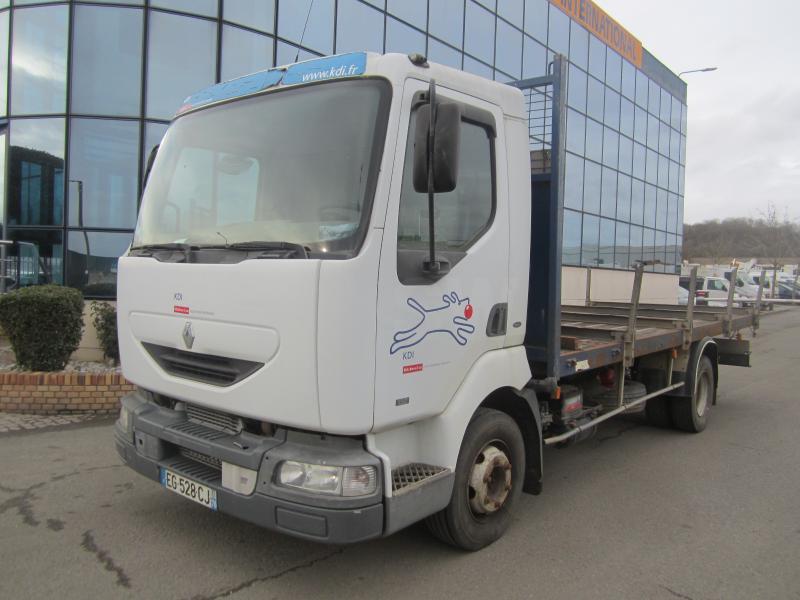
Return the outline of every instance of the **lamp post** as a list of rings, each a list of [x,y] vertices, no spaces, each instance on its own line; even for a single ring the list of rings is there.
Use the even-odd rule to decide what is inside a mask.
[[[707,68],[695,69],[691,70],[683,71],[678,74],[678,77],[681,77],[683,75],[693,73],[706,72],[710,72],[715,71],[719,68],[717,67],[705,67]]]

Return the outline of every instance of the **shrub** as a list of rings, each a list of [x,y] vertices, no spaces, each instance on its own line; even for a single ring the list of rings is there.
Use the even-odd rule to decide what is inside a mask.
[[[112,359],[117,363],[119,360],[119,352],[117,332],[117,316],[115,307],[108,303],[104,302],[92,301],[91,306],[92,321],[97,332],[98,340],[105,356]]]
[[[83,328],[83,296],[77,289],[54,285],[44,285],[24,288],[7,293],[0,297],[0,325],[7,334],[19,366],[23,368],[38,371],[53,371],[63,369],[72,353],[76,350],[80,342]]]

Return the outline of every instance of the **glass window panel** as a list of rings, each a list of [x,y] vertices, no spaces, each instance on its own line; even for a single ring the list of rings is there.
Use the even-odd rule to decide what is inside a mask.
[[[68,233],[66,281],[66,285],[79,289],[87,297],[113,298],[116,294],[117,264],[119,257],[124,253],[132,239],[132,233],[85,232],[72,231]]]
[[[601,208],[600,212],[604,216],[613,218],[616,213],[617,179],[617,172],[604,166],[602,172]]]
[[[605,126],[604,130],[603,151],[603,164],[612,168],[616,169],[618,165],[619,145],[619,134]]]
[[[634,137],[634,116],[635,112],[633,103],[623,97],[621,98],[620,113],[620,132],[630,137]]]
[[[549,20],[548,47],[555,52],[568,56],[570,48],[570,43],[569,39],[570,33],[570,18],[561,10],[556,9],[549,12]]]
[[[682,196],[684,195],[685,179],[685,168],[680,166],[679,173],[679,178],[678,182],[679,184],[679,188],[678,193]]]
[[[522,32],[510,26],[501,20],[497,20],[497,27],[496,53],[495,62],[495,67],[517,78],[521,77],[522,47]]]
[[[118,4],[138,5],[140,6],[144,4],[144,0],[111,0],[111,3]],[[82,0],[83,2],[102,3],[109,3],[109,0]],[[3,3],[7,6],[9,1],[7,0]],[[16,4],[21,4],[21,2],[17,1]]]
[[[648,116],[645,110],[635,105],[634,113],[635,117],[634,138],[636,141],[642,144],[646,144],[647,139]]]
[[[160,144],[163,137],[167,130],[168,126],[165,124],[147,122],[149,123],[145,123],[144,142],[142,149],[142,168],[141,172],[143,176],[146,168],[148,158],[154,146]]]
[[[148,48],[147,115],[152,118],[171,119],[186,97],[192,93],[214,83],[216,67],[216,48],[217,26],[213,22],[153,11],[150,17]],[[192,57],[188,62],[186,56]]]
[[[421,32],[391,17],[387,17],[386,44],[385,52],[395,52],[407,54],[413,53],[426,54],[426,36]]]
[[[682,108],[681,125],[680,129],[681,133],[685,136],[687,132],[687,106],[683,104]]]
[[[528,36],[524,36],[524,41],[523,78],[528,78],[542,76],[546,74],[546,65],[547,55],[545,46],[536,41]]]
[[[36,4],[55,3],[64,0],[15,0],[14,4],[17,6]],[[6,6],[9,4],[6,2]]]
[[[483,63],[464,55],[464,63],[463,70],[489,79],[493,78],[493,69]]]
[[[636,262],[642,260],[642,243],[643,231],[642,227],[632,225],[630,229],[630,253],[629,262],[631,266],[634,266]]]
[[[584,214],[583,218],[581,256],[581,264],[587,266],[598,266],[599,227],[600,221],[599,217]]]
[[[656,150],[658,149],[659,137],[659,123],[658,118],[649,113],[647,119],[648,125],[647,144],[648,148]]]
[[[497,13],[502,17],[518,27],[522,27],[523,23],[524,0],[498,0],[497,5]]]
[[[585,138],[586,118],[582,115],[571,109],[568,110],[567,135],[567,149],[570,151],[580,155],[584,155],[585,145]]]
[[[624,136],[620,136],[619,141],[619,169],[626,174],[632,174],[633,147],[633,141]]]
[[[45,118],[47,119],[15,120],[10,125],[8,172],[8,225],[59,225],[63,223],[64,199],[65,120],[61,118]]]
[[[630,219],[632,223],[639,224],[644,224],[645,199],[645,184],[641,181],[636,179],[632,179],[631,184],[631,215]]]
[[[678,212],[677,208],[678,204],[678,197],[674,194],[669,194],[668,197],[667,220],[667,232],[677,232],[677,224]]]
[[[659,189],[657,191],[657,203],[656,228],[660,230],[666,230],[668,218],[668,194],[665,190]]]
[[[605,81],[606,51],[606,45],[593,35],[589,39],[589,73],[593,75],[602,81]]]
[[[663,156],[659,156],[658,161],[658,186],[664,188],[668,188],[669,178],[669,160]]]
[[[614,266],[615,227],[615,223],[613,220],[601,218],[600,223],[599,254],[598,259],[598,266],[602,267],[611,268]]]
[[[590,76],[588,79],[587,102],[587,114],[598,121],[602,121],[604,116],[604,108],[605,86],[599,81]]]
[[[211,17],[217,17],[218,0],[151,0],[149,4],[153,7],[163,8],[191,13]]]
[[[74,21],[73,62],[71,94],[71,110],[76,113],[123,116],[138,116],[140,112],[141,86],[143,17],[142,9],[131,9],[81,6],[75,6]]]
[[[582,112],[586,112],[587,77],[584,72],[570,63],[569,68],[569,74],[567,98],[568,105]]]
[[[385,10],[385,0],[365,0],[377,8],[378,8],[382,10]]]
[[[679,167],[677,163],[673,161],[669,161],[669,179],[668,190],[677,194],[679,185],[678,183],[679,173]]]
[[[496,69],[494,71],[494,80],[498,82],[505,83],[509,83],[513,81],[519,77],[512,78],[509,76]]]
[[[586,161],[584,172],[584,190],[583,209],[585,212],[596,213],[600,213],[601,187],[601,166],[590,161]]]
[[[562,246],[562,263],[568,265],[580,265],[580,260],[582,225],[582,215],[578,212],[570,210],[564,210]]]
[[[69,227],[134,228],[136,221],[138,182],[139,132],[139,122],[76,118],[71,120],[69,180],[68,192],[69,202]]]
[[[669,123],[671,118],[672,101],[672,97],[666,90],[661,89],[661,96],[660,119],[666,123]]]
[[[680,157],[680,134],[674,129],[669,129],[670,138],[670,142],[669,155],[671,159],[675,161],[679,161]]]
[[[282,42],[278,42],[276,50],[276,65],[282,65],[313,58],[319,57],[321,55],[301,49],[296,46]]]
[[[622,74],[621,91],[623,95],[632,101],[635,99],[636,83],[636,68],[631,63],[626,60],[622,60]]]
[[[603,126],[592,119],[587,119],[586,130],[586,157],[599,163],[602,162],[603,144]]]
[[[616,219],[628,222],[630,220],[631,204],[631,178],[628,176],[620,173],[618,177],[617,204]]]
[[[8,76],[9,21],[9,12],[0,13],[0,49],[3,49],[0,52],[0,116],[5,116],[7,113],[7,98]]]
[[[607,52],[606,83],[617,92],[621,91],[621,79],[622,59],[620,55],[608,47]]]
[[[547,39],[548,17],[548,0],[525,0],[524,31],[543,44],[546,44]]]
[[[8,239],[20,242],[11,248],[7,257],[15,259],[19,256],[19,272],[14,278],[20,287],[45,284],[63,284],[63,232],[59,230],[35,230],[13,229],[9,232]]]
[[[643,228],[642,252],[644,260],[653,260],[655,252],[655,230],[648,228]],[[652,268],[649,267],[646,269],[652,271]]]
[[[667,239],[666,238],[666,233],[662,231],[656,231],[655,236],[655,258],[664,262],[665,260]],[[662,270],[661,268],[656,270]]]
[[[224,0],[223,12],[223,16],[225,20],[243,25],[269,33],[274,33],[275,4],[275,0]]]
[[[336,53],[356,51],[370,51],[383,53],[384,24],[384,14],[357,0],[339,0],[338,6]]]
[[[609,88],[605,88],[605,100],[604,123],[608,126],[616,130],[620,128],[620,95],[616,92]]]
[[[492,64],[494,59],[495,25],[495,16],[484,8],[468,0],[466,6],[464,51],[487,63]]]
[[[684,200],[682,196],[678,196],[677,201],[677,230],[679,237],[682,237],[683,232],[683,228],[684,220],[683,222],[684,212]]]
[[[6,172],[6,159],[7,137],[6,131],[2,131],[0,134],[0,238],[3,238],[5,234],[6,216],[6,182],[5,178]]]
[[[682,135],[680,143],[680,158],[679,162],[681,165],[685,165],[686,159],[686,136]]]
[[[449,43],[458,48],[462,48],[464,16],[464,4],[463,0],[438,0],[438,2],[429,2],[429,33],[444,41]],[[493,37],[494,28],[493,25],[490,33]]]
[[[462,69],[462,53],[432,38],[428,38],[428,57],[431,61],[450,66],[458,69]]]
[[[571,62],[579,66],[584,70],[588,69],[588,58],[589,34],[587,30],[576,22],[571,20],[570,27],[570,52],[569,57]]]
[[[676,130],[680,130],[681,112],[681,104],[677,97],[672,97],[672,101],[670,121],[669,122],[672,127]]]
[[[626,269],[630,268],[629,247],[630,224],[617,222],[616,227],[616,235],[614,263],[616,268]]]
[[[387,7],[388,12],[409,23],[423,30],[427,30],[427,0],[388,0]]]
[[[289,2],[280,2],[278,10],[278,35],[290,41],[300,44],[302,39],[302,46],[326,54],[333,54],[333,46],[334,0],[293,0]]]
[[[646,151],[645,147],[637,143],[634,143],[633,154],[633,166],[632,173],[634,177],[644,180],[646,172]]]
[[[649,83],[648,112],[652,115],[658,116],[660,109],[660,93],[661,91],[659,87],[654,81],[650,80]]]
[[[66,109],[66,87],[68,31],[68,6],[58,6],[33,8],[14,11],[11,69],[12,82],[10,114],[42,114],[63,113]]]
[[[665,124],[660,122],[659,140],[659,144],[658,148],[659,152],[665,156],[669,157],[670,143],[670,135],[672,130]]]
[[[656,220],[657,202],[656,188],[649,184],[645,184],[645,198],[644,225],[651,228],[655,227]]]
[[[264,35],[223,24],[221,67],[221,80],[226,81],[243,75],[270,68],[273,64],[273,37]]]
[[[636,70],[636,96],[635,101],[637,105],[646,109],[648,105],[648,93],[649,81],[645,74],[642,71]]]
[[[488,9],[493,12],[496,12],[496,9],[497,5],[496,0],[472,0],[482,5]]]
[[[570,153],[566,153],[565,178],[564,205],[568,208],[573,208],[580,211],[582,207],[583,196],[584,160],[580,157]]]
[[[648,148],[647,152],[646,181],[651,184],[657,184],[658,178],[658,154]]]

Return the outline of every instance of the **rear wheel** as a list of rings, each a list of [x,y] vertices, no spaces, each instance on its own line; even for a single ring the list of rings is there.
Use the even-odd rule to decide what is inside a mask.
[[[522,492],[525,470],[525,450],[522,435],[514,420],[506,414],[493,409],[479,409],[467,428],[457,462],[453,492],[450,503],[445,509],[427,519],[427,527],[439,539],[453,546],[472,551],[480,549],[499,539],[509,526],[513,508]]]
[[[671,415],[675,427],[686,432],[698,433],[706,429],[708,415],[715,399],[716,387],[713,366],[711,361],[706,355],[700,359],[695,376],[693,394],[691,398],[671,398]]]

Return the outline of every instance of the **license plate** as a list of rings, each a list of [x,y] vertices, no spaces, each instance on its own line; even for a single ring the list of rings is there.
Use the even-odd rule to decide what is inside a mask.
[[[160,469],[160,477],[161,483],[165,488],[215,511],[217,510],[217,500],[216,491],[205,485],[184,477],[181,475],[166,469]]]

